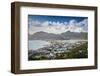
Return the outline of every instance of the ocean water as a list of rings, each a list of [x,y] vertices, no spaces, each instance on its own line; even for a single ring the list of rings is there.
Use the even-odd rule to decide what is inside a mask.
[[[45,46],[51,44],[49,42],[40,40],[29,40],[28,43],[28,49],[31,50],[36,50],[40,48],[45,47]]]
[[[48,45],[50,45],[50,42],[49,41],[37,40],[29,40],[28,43],[28,49],[31,50],[36,50],[40,48],[42,48]],[[65,43],[70,44],[71,42],[71,44],[75,43],[79,41],[88,41],[86,40],[56,40],[62,42],[67,42]]]

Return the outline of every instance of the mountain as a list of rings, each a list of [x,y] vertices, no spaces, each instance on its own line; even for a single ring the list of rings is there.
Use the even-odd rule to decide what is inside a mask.
[[[37,32],[30,36],[29,35],[29,40],[45,40],[43,39],[52,40],[56,40],[54,39],[59,40],[63,39],[63,37],[62,36],[58,34],[48,33],[40,31],[41,32]]]
[[[62,40],[75,39],[87,39],[87,33],[83,32],[79,33],[80,32],[72,32],[68,31],[60,34],[46,33],[48,32],[39,31],[41,32],[37,32],[32,35],[29,34],[28,37],[29,40]]]
[[[85,32],[72,32],[68,31],[66,32],[61,34],[61,35],[65,40],[66,38],[69,39],[67,38],[72,39],[87,39],[87,33]]]

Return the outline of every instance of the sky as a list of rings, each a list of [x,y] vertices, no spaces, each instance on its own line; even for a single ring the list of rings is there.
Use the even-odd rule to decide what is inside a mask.
[[[44,32],[57,34],[61,34],[61,33],[69,31],[72,32],[87,32],[88,30],[88,17],[80,17],[66,16],[53,16],[39,15],[28,15],[28,24],[29,34],[33,34],[37,32],[43,31]]]

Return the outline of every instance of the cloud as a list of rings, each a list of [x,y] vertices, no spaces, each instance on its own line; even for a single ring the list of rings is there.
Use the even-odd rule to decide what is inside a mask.
[[[29,27],[30,25],[29,29],[29,33],[32,34],[36,32],[43,31],[45,32],[59,34],[67,31],[76,32],[87,32],[88,30],[88,21],[89,20],[85,19],[83,20],[79,22],[78,22],[75,20],[71,20],[68,22],[60,22],[46,21],[43,22],[35,21],[30,20],[29,23]]]
[[[36,21],[29,19],[28,24],[30,27],[33,26],[40,27],[41,26],[41,22],[40,22],[36,20]]]
[[[49,21],[46,21],[41,23],[41,27],[48,27],[49,25]]]
[[[78,22],[75,20],[70,20],[68,27],[69,31],[74,32],[87,32],[88,30],[88,19],[85,19],[83,20],[79,22]]]
[[[88,19],[84,19],[84,20],[78,23],[78,25],[82,28],[83,32],[87,32],[88,30]]]
[[[75,20],[70,20],[69,23],[69,25],[73,25],[76,26],[77,25],[77,21]]]

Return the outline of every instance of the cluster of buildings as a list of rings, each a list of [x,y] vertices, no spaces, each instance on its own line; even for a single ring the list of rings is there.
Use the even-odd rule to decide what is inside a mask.
[[[56,58],[56,54],[61,54],[62,53],[69,52],[69,48],[70,49],[77,46],[82,44],[82,42],[71,43],[65,42],[51,42],[51,44],[45,47],[41,48],[37,50],[31,50],[29,53],[29,57],[34,56],[36,58],[41,58],[39,57],[43,56],[48,59],[55,59]]]

